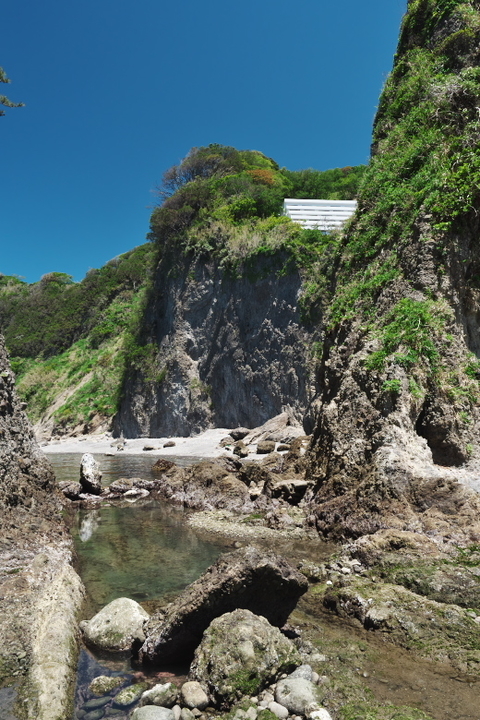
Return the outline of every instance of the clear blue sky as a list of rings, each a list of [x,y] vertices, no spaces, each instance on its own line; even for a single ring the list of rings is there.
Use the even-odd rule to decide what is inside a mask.
[[[1,172],[0,273],[22,275],[31,283],[50,271],[67,272],[79,281],[90,267],[99,267],[111,258],[144,242],[155,189],[166,169],[180,160],[191,147],[215,142],[263,152],[290,169],[312,168],[323,169],[368,162],[372,122],[381,89],[391,66],[406,0],[296,0],[245,0],[241,3],[222,0],[178,0],[174,3],[157,0],[4,0],[2,4],[2,44],[0,62],[13,82],[0,88],[13,100],[26,102],[24,108],[8,110],[0,120]]]

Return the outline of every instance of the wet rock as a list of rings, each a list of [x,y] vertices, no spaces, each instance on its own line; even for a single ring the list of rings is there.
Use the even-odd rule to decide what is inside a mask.
[[[109,697],[101,697],[97,698],[94,698],[84,703],[83,709],[88,711],[93,709],[102,708],[110,702],[111,698]]]
[[[238,609],[214,620],[204,634],[202,641],[196,651],[190,670],[190,677],[197,679],[203,686],[208,688],[209,693],[221,707],[228,707],[235,701],[246,695],[256,694],[283,672],[288,671],[300,663],[300,657],[293,643],[263,617],[258,616],[246,609]]]
[[[148,686],[146,683],[138,683],[122,689],[115,697],[113,703],[113,707],[126,708],[130,706],[138,700],[139,700],[143,693],[147,690]]]
[[[109,693],[123,684],[124,678],[120,676],[98,676],[91,682],[89,686],[89,690],[95,695],[103,696]]]
[[[83,716],[83,720],[100,720],[104,717],[105,713],[103,708],[98,708],[96,709],[91,711],[87,713]]]
[[[180,694],[182,705],[183,705],[190,709],[197,708],[201,710],[205,709],[209,703],[209,697],[198,681],[188,681],[181,687]]]
[[[131,720],[174,720],[174,714],[171,709],[158,706],[149,705],[134,709],[130,719]]]
[[[178,689],[173,683],[169,682],[170,683],[158,684],[143,693],[140,703],[142,705],[152,705],[161,706],[167,708],[171,708],[176,704],[178,695]]]
[[[311,681],[302,677],[294,677],[290,676],[277,682],[275,693],[275,700],[279,703],[287,708],[290,713],[301,715],[305,715],[307,706],[318,701],[318,689]]]
[[[80,483],[84,492],[89,494],[98,495],[101,493],[102,489],[101,480],[102,474],[96,461],[92,454],[86,453],[82,456],[80,468]]]
[[[185,589],[178,599],[150,619],[145,626],[146,639],[140,651],[140,659],[144,662],[159,663],[176,659],[184,661],[191,656],[198,645],[204,632],[214,618],[239,608],[244,608],[264,617],[275,626],[282,627],[300,597],[308,588],[308,580],[280,556],[273,553],[266,553],[249,546],[221,556],[200,578]]]
[[[135,642],[142,642],[145,637],[143,630],[143,624],[149,617],[148,613],[136,602],[128,598],[118,598],[107,605],[90,620],[81,622],[80,627],[87,643],[108,651],[118,652],[130,650]]]

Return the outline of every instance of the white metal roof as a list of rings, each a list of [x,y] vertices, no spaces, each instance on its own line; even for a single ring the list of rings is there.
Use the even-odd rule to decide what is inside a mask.
[[[288,198],[284,199],[283,213],[294,221],[300,223],[303,228],[314,229],[319,229],[323,231],[328,231],[341,226],[344,222],[352,216],[356,209],[357,205],[357,200],[334,200],[312,199],[301,199]]]

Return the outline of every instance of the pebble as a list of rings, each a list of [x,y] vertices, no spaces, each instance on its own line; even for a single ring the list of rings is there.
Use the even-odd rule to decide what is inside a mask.
[[[175,720],[180,720],[181,716],[181,708],[178,704],[173,706],[172,711],[174,715]]]
[[[83,708],[85,710],[91,710],[95,709],[100,708],[109,703],[111,699],[110,697],[100,697],[98,698],[94,698],[84,703]]]
[[[268,704],[268,709],[280,720],[284,720],[288,717],[289,713],[288,709],[282,705],[274,701],[273,701]]]
[[[245,713],[245,718],[248,720],[256,720],[257,718],[258,712],[256,708],[252,706],[251,705]]]
[[[318,673],[314,671],[312,673],[312,677],[311,679],[313,683],[318,684],[319,682],[320,677]]]

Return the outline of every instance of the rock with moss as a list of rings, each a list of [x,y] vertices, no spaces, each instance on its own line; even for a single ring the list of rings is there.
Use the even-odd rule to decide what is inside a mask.
[[[217,704],[224,708],[243,697],[255,695],[284,672],[288,672],[301,663],[301,659],[293,643],[263,617],[257,616],[248,610],[239,609],[215,619],[206,631],[200,645],[197,649],[190,671],[189,677],[199,681],[208,691]]]
[[[107,605],[89,621],[81,621],[80,626],[87,643],[103,650],[114,652],[122,652],[131,650],[133,644],[141,642],[145,639],[143,628],[144,622],[149,619],[149,614],[136,602],[128,598],[118,598]]]
[[[97,677],[91,682],[89,686],[89,690],[95,695],[101,696],[109,694],[113,690],[121,686],[124,682],[124,678],[120,676],[106,676],[102,675]]]
[[[116,695],[113,702],[113,706],[116,708],[127,708],[129,707],[139,700],[148,687],[147,683],[136,683],[125,688]]]
[[[143,693],[140,701],[140,705],[154,705],[167,708],[171,708],[176,704],[178,695],[178,689],[173,683],[170,682],[158,684]]]
[[[269,552],[263,552],[250,546],[223,555],[196,581],[189,586],[175,601],[152,617],[145,626],[146,639],[139,653],[142,662],[159,664],[168,661],[179,660],[183,661],[194,653],[206,629],[215,618],[239,608],[244,608],[265,617],[274,625],[282,627],[300,597],[309,587],[305,577],[279,555]]]

